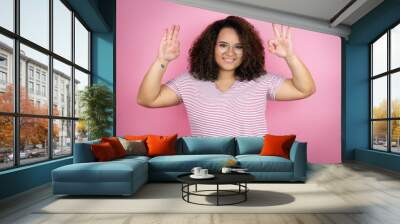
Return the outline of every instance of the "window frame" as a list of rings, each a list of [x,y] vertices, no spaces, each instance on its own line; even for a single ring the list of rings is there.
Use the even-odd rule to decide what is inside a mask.
[[[71,92],[73,96],[70,103],[74,106],[75,100],[75,90],[74,86],[75,78],[75,69],[87,74],[89,78],[88,86],[92,86],[92,69],[91,54],[92,42],[91,44],[92,31],[80,16],[72,8],[65,0],[58,0],[71,11],[71,16],[70,20],[71,24],[71,59],[67,59],[53,51],[53,20],[53,0],[48,0],[49,6],[49,50],[25,38],[20,35],[20,0],[14,0],[13,3],[14,16],[13,20],[14,32],[0,26],[0,35],[13,39],[13,62],[11,71],[14,79],[14,91],[13,96],[14,108],[13,112],[6,112],[0,111],[0,116],[9,117],[13,118],[13,151],[14,157],[13,166],[0,168],[0,172],[17,168],[73,156],[75,139],[75,126],[80,117],[75,117],[75,108],[72,107],[70,116],[59,116],[53,115],[53,58],[71,67]],[[45,88],[48,93],[44,93],[48,96],[48,111],[46,115],[21,113],[20,108],[20,43],[48,56],[49,60],[48,65],[48,81]],[[48,155],[41,160],[36,162],[21,164],[20,157],[20,119],[25,117],[28,118],[43,118],[47,119],[48,125],[47,147]],[[67,155],[57,156],[52,155],[54,151],[53,142],[53,123],[58,120],[62,120],[71,121],[71,153]],[[75,63],[75,18],[81,23],[88,32],[88,70]],[[41,76],[42,72],[39,73],[39,79],[36,83],[36,68],[33,71],[33,79],[30,79],[29,71],[26,76],[26,81],[32,80],[34,85],[42,82]],[[31,67],[27,64],[27,71]],[[37,95],[42,97],[42,94]]]
[[[385,29],[385,31],[381,33],[374,39],[368,43],[369,53],[369,100],[369,148],[370,150],[382,152],[399,155],[400,152],[392,152],[392,128],[391,122],[393,121],[400,120],[400,117],[392,117],[392,113],[391,109],[392,105],[391,92],[392,88],[391,83],[392,76],[399,72],[400,72],[400,67],[391,69],[391,50],[392,52],[391,43],[391,30],[397,26],[400,26],[400,21],[397,21],[389,27]],[[387,96],[387,114],[386,118],[373,118],[373,82],[374,80],[382,77],[386,77]],[[387,33],[387,64],[386,71],[379,74],[373,75],[373,44],[385,35]],[[386,121],[387,130],[386,131],[387,138],[386,139],[386,151],[380,150],[374,148],[373,135],[373,121]]]

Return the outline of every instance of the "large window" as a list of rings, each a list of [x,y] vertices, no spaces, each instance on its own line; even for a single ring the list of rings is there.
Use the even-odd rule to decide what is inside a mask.
[[[64,0],[0,0],[1,11],[0,16],[0,170],[8,169],[72,155],[74,142],[87,140],[87,132],[85,124],[79,121],[80,109],[78,105],[80,93],[86,86],[90,85],[90,33],[87,27]]]
[[[371,87],[371,149],[394,153],[400,153],[400,24],[398,24],[388,30],[374,41],[370,44],[371,60],[371,75],[370,77]]]

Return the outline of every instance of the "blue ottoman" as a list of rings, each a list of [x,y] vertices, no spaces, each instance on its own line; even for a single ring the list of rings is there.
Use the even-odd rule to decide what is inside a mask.
[[[76,163],[57,168],[52,171],[53,189],[53,194],[84,195],[131,195],[137,191],[141,186],[147,182],[148,178],[148,167],[147,158],[130,158],[129,157],[118,160],[103,162]]]

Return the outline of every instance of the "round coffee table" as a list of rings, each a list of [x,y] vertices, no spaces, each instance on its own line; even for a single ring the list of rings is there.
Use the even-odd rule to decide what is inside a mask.
[[[194,179],[190,177],[191,173],[186,174],[178,175],[177,180],[182,183],[181,192],[182,190],[182,199],[187,202],[190,203],[202,205],[217,205],[217,206],[238,204],[247,200],[247,193],[249,190],[246,184],[255,180],[254,176],[248,173],[226,173],[228,174],[217,173],[213,174],[215,177],[211,179]],[[197,203],[190,200],[190,196],[194,196],[216,197],[216,204],[207,204]],[[229,197],[232,196],[241,196],[239,200],[229,203],[220,203],[221,197]],[[201,185],[216,185],[216,190],[198,190],[196,186],[200,184]],[[220,189],[220,185],[234,185],[238,186],[238,190],[228,190]],[[190,186],[195,185],[195,191],[190,191]],[[204,193],[215,192],[215,194],[206,194]]]

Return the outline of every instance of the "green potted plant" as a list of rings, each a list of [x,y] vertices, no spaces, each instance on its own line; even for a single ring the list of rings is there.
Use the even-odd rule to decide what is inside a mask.
[[[110,136],[110,134],[107,130],[112,126],[113,104],[113,94],[110,89],[106,86],[102,84],[96,84],[87,87],[82,91],[80,92],[79,105],[81,107],[82,111],[81,117],[83,121],[80,122],[81,126],[84,124],[87,128],[88,136],[89,140],[97,139],[103,137]]]

